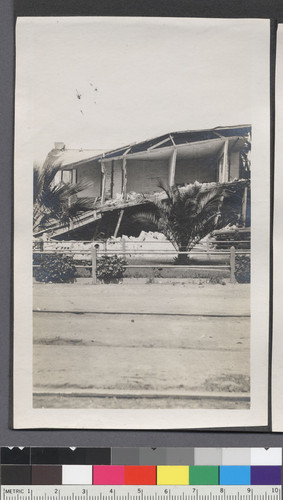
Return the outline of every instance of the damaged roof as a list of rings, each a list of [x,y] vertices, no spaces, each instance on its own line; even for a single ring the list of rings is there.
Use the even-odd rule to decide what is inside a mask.
[[[137,153],[160,151],[166,148],[182,146],[205,141],[210,141],[235,137],[247,137],[251,132],[251,125],[238,125],[236,126],[216,127],[212,129],[172,132],[154,138],[120,147],[112,150],[82,150],[66,149],[64,145],[60,149],[56,148],[52,149],[44,162],[54,165],[61,165],[62,169],[74,168],[91,161],[104,159],[105,160],[117,159],[127,155],[133,155]]]
[[[102,156],[104,151],[100,149],[95,150],[71,149],[66,149],[64,145],[60,148],[56,147],[51,150],[48,154],[43,166],[47,165],[46,164],[55,166],[59,165],[63,168],[67,167],[78,166],[94,159]]]
[[[173,132],[151,139],[129,145],[122,148],[116,149],[106,153],[103,155],[103,159],[107,159],[120,157],[126,154],[129,155],[142,152],[156,150],[166,147],[176,147],[176,146],[222,138],[223,139],[233,137],[247,137],[251,132],[251,125],[239,125],[241,126],[221,127],[217,127],[213,129],[193,131],[189,131]]]

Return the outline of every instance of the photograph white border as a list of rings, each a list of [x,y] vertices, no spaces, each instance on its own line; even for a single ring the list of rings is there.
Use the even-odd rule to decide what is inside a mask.
[[[282,221],[283,205],[283,173],[282,169],[283,153],[282,134],[283,136],[283,24],[279,24],[277,32],[276,71],[275,88],[275,115],[276,119],[275,126],[275,163],[274,186],[274,222],[273,245],[273,334],[272,357],[272,430],[279,432],[283,432],[283,404],[282,391],[283,369],[283,344],[282,327],[283,323],[282,306],[283,290],[282,267],[283,243],[283,225]]]
[[[160,410],[44,409],[33,409],[32,404],[33,395],[32,372],[32,255],[31,249],[32,235],[32,168],[34,159],[32,149],[34,134],[32,123],[33,104],[31,100],[28,69],[32,61],[32,38],[25,40],[25,49],[30,42],[29,50],[25,50],[16,61],[15,137],[14,192],[14,418],[13,422],[14,428],[111,429],[166,429],[219,428],[265,426],[268,422],[268,365],[269,331],[269,277],[270,199],[269,194],[270,166],[269,57],[270,33],[268,20],[219,20],[207,20],[222,23],[249,23],[254,36],[252,46],[247,48],[252,54],[251,60],[253,65],[252,98],[253,119],[252,124],[252,185],[251,190],[252,236],[251,339],[251,406],[249,410],[216,410],[164,409]],[[16,54],[20,54],[22,40],[18,29]],[[24,23],[32,22],[32,18],[18,18],[18,28]],[[89,22],[89,18],[75,18],[77,22]],[[47,22],[45,18],[37,18],[37,22]],[[74,18],[62,18],[70,21],[74,22]],[[144,23],[149,18],[141,18]]]

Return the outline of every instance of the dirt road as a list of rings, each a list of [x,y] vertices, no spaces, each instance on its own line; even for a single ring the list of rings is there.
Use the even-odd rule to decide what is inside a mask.
[[[217,408],[247,408],[249,403],[249,285],[174,285],[125,285],[35,285],[34,290],[34,405],[38,407],[145,408],[196,407]]]

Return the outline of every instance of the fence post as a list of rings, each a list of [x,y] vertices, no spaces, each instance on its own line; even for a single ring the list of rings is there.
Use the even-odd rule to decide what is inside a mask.
[[[230,279],[231,283],[235,284],[236,283],[235,272],[235,257],[236,255],[235,248],[236,247],[232,246],[230,248]]]
[[[209,262],[211,260],[210,249],[210,241],[209,237],[207,237],[206,244],[206,251]]]
[[[42,253],[44,250],[44,241],[41,237],[39,240],[39,244],[40,258],[40,262],[44,261],[43,260],[43,253]]]
[[[94,246],[91,250],[92,264],[92,284],[97,284],[97,272],[96,274],[97,266],[97,250]]]
[[[123,253],[123,257],[125,257],[126,246],[126,242],[123,236],[122,235],[121,241],[122,245],[122,249],[121,247]]]

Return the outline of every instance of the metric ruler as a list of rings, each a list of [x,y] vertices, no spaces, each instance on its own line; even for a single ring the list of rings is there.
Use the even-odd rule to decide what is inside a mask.
[[[281,500],[281,486],[240,486],[236,485],[220,486],[178,486],[117,486],[113,487],[104,485],[100,486],[69,485],[58,486],[36,485],[29,486],[23,485],[6,485],[1,487],[1,500]]]

